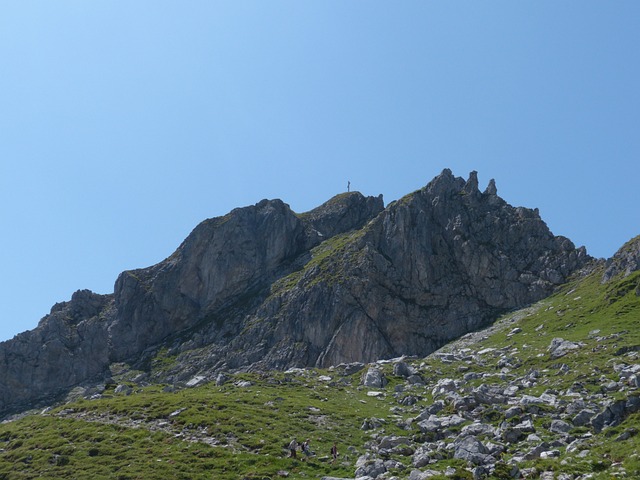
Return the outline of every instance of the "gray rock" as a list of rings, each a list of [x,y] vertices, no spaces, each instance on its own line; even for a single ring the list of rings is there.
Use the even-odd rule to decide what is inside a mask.
[[[119,394],[129,395],[132,393],[132,389],[130,386],[121,384],[114,389],[114,393]]]
[[[366,197],[356,192],[342,193],[310,212],[296,214],[282,200],[265,200],[200,223],[170,257],[150,267],[123,272],[115,282],[113,295],[99,295],[86,291],[76,292],[70,302],[57,303],[35,329],[0,344],[0,384],[10,387],[0,389],[0,416],[58,398],[84,382],[97,382],[110,375],[109,365],[115,362],[148,364],[162,347],[169,347],[176,360],[160,380],[187,381],[200,372],[253,368],[259,369],[333,365],[428,354],[460,336],[490,324],[499,312],[510,310],[541,300],[590,260],[583,248],[578,249],[566,238],[553,236],[535,209],[515,208],[497,196],[493,181],[482,194],[474,171],[466,181],[445,170],[427,186],[385,207],[381,197]]]
[[[416,369],[403,361],[400,361],[394,364],[393,373],[396,376],[400,376],[404,378],[407,378],[417,373]]]
[[[526,460],[532,460],[540,458],[543,452],[548,451],[546,450],[550,447],[549,446],[548,444],[543,442],[529,450],[524,456],[525,461]]]
[[[519,387],[515,385],[508,386],[510,387],[505,388],[502,394],[507,397],[515,397],[519,391]]]
[[[433,396],[441,395],[448,392],[455,392],[459,389],[458,383],[454,380],[449,378],[445,378],[439,380],[433,388],[432,393]]]
[[[637,394],[633,394],[628,397],[627,397],[625,405],[625,412],[628,414],[636,413],[636,412],[640,411],[640,396]]]
[[[383,436],[379,443],[379,448],[384,449],[390,449],[399,445],[411,445],[411,439],[407,437],[401,436],[396,436],[390,435],[392,436]]]
[[[462,459],[476,465],[482,465],[488,463],[495,462],[494,458],[490,456],[488,451],[481,441],[471,435],[459,441],[455,441],[454,458]]]
[[[221,386],[228,382],[229,381],[229,377],[223,373],[219,373],[216,377],[216,381],[215,382],[217,386]]]
[[[349,376],[358,372],[364,368],[365,364],[361,362],[353,362],[351,363],[338,365],[343,368],[343,373],[345,376]]]
[[[366,419],[363,422],[361,429],[366,431],[382,427],[386,422],[384,419],[380,419],[373,417],[372,418]]]
[[[574,426],[584,426],[590,424],[591,420],[596,414],[596,412],[587,409],[583,409],[571,419]]]
[[[434,415],[432,415],[427,419],[417,423],[418,427],[422,433],[440,431],[441,429],[445,429],[458,426],[468,421],[457,415],[446,416],[442,417],[438,417]]]
[[[360,457],[356,463],[355,477],[358,478],[365,476],[375,478],[381,475],[387,471],[383,460],[379,459],[375,459],[367,458],[363,460],[363,457]]]
[[[419,398],[412,395],[408,395],[403,398],[400,402],[402,405],[407,406],[415,405],[418,402]]]
[[[540,458],[542,459],[557,458],[559,457],[561,453],[559,450],[555,449],[553,450],[545,451],[540,453]]]
[[[562,421],[563,420],[554,419],[551,423],[549,430],[552,432],[557,433],[566,433],[570,431],[572,427],[569,423]]]
[[[580,398],[573,401],[566,406],[565,411],[566,413],[570,415],[574,415],[587,408],[588,406],[586,401],[582,398]]]
[[[409,475],[408,480],[426,480],[438,474],[439,474],[439,472],[433,471],[428,471],[412,470]]]
[[[412,459],[412,465],[417,468],[420,468],[425,466],[429,464],[431,460],[431,458],[427,453],[423,452],[417,452],[419,453],[414,453],[414,455]]]
[[[637,236],[628,242],[619,249],[612,258],[607,261],[607,266],[602,278],[603,283],[611,280],[615,277],[621,275],[625,277],[640,269],[640,236]]]
[[[492,437],[496,435],[496,429],[492,425],[481,423],[477,421],[473,423],[462,428],[461,435],[465,435],[477,437],[481,436]]]
[[[113,295],[99,295],[87,290],[79,290],[73,294],[70,301],[59,303],[53,306],[50,313],[41,320],[36,329],[19,334],[11,340],[0,342],[0,392],[0,418],[8,413],[44,405],[62,397],[75,386],[91,379],[99,381],[109,376],[108,368],[109,360],[109,346],[106,329],[108,324],[100,315],[108,316],[113,303]]]
[[[419,429],[422,433],[436,432],[440,430],[441,424],[438,419],[434,416],[429,416],[431,418],[420,421],[417,425]]]
[[[535,432],[535,427],[531,419],[526,419],[521,422],[521,423],[517,424],[514,428],[526,433]]]
[[[508,444],[514,444],[519,442],[523,440],[527,435],[520,429],[514,428],[505,428],[501,434],[502,440]]]
[[[554,338],[548,348],[549,354],[552,359],[556,359],[564,356],[568,353],[573,350],[579,349],[581,346],[581,344],[574,342],[564,340],[561,338]]]
[[[457,397],[453,400],[452,404],[454,409],[458,412],[470,411],[475,408],[478,404],[478,402],[474,396],[465,396],[463,397]]]
[[[424,381],[422,377],[421,376],[417,374],[412,374],[414,375],[410,375],[407,379],[407,382],[411,385],[424,385]]]
[[[520,397],[519,403],[524,406],[527,407],[531,405],[543,405],[554,406],[556,402],[555,396],[547,394],[544,394],[539,397],[534,396],[525,394]]]
[[[514,406],[509,408],[504,412],[505,419],[508,419],[521,415],[523,412],[522,408],[518,406]]]
[[[614,392],[619,391],[621,387],[620,383],[613,381],[611,381],[601,386],[601,388],[603,392]]]
[[[600,432],[605,427],[618,425],[624,419],[625,413],[625,408],[626,400],[619,400],[610,403],[600,412],[591,419],[591,424],[596,432]]]
[[[404,456],[408,457],[413,455],[415,451],[411,446],[407,445],[399,445],[397,446],[392,448],[390,451],[391,454]],[[390,468],[387,461],[384,463],[388,470]],[[397,466],[393,468],[400,468]]]
[[[503,389],[499,388],[493,388],[485,384],[484,384],[474,389],[473,389],[472,393],[476,401],[481,404],[493,405],[494,404],[502,404],[506,403],[506,397],[502,393]]]
[[[474,467],[472,471],[473,477],[474,480],[483,480],[490,477],[491,471],[489,467],[481,465]]]
[[[186,382],[186,386],[189,387],[194,387],[200,385],[201,385],[207,382],[207,378],[205,376],[201,375],[197,375],[192,378],[188,381]]]
[[[433,403],[424,409],[415,419],[416,423],[417,422],[428,419],[431,415],[435,415],[439,412],[443,410],[445,404],[443,400],[438,400]]]
[[[614,441],[618,442],[627,440],[632,437],[636,435],[637,435],[638,431],[635,427],[632,427],[627,429],[615,438]]]
[[[370,367],[364,375],[362,379],[362,385],[367,387],[374,388],[383,388],[387,383],[387,381],[382,372],[382,371],[375,367]]]

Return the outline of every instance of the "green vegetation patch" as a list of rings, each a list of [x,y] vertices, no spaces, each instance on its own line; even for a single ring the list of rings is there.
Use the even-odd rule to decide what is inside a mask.
[[[345,257],[347,250],[355,244],[364,234],[363,230],[357,230],[334,236],[312,249],[310,260],[300,269],[284,277],[273,284],[271,291],[272,295],[280,294],[289,290],[300,283],[305,278],[309,283],[304,286],[308,288],[323,281],[331,284],[342,281],[344,275]],[[312,271],[313,275],[309,276]]]
[[[387,435],[404,436],[415,446],[442,437],[447,444],[455,439],[444,432],[422,432],[414,419],[437,400],[446,400],[438,416],[458,414],[452,402],[434,388],[441,379],[461,379],[461,393],[483,386],[500,390],[517,379],[519,395],[540,396],[547,394],[566,404],[592,394],[603,402],[624,398],[630,387],[620,382],[614,366],[640,363],[640,298],[638,291],[640,272],[602,284],[602,270],[566,284],[550,297],[526,309],[506,315],[489,329],[458,341],[423,359],[407,360],[416,370],[424,384],[409,385],[406,379],[394,375],[391,361],[378,364],[388,381],[387,386],[372,390],[359,385],[364,369],[350,376],[341,375],[339,370],[296,369],[286,372],[246,373],[232,375],[223,386],[208,384],[176,391],[163,385],[137,386],[124,365],[113,365],[113,371],[127,377],[129,387],[118,394],[111,384],[99,399],[73,401],[43,414],[29,416],[0,425],[0,479],[203,478],[235,479],[318,478],[325,476],[353,478],[357,458]],[[576,476],[589,474],[591,479],[640,478],[640,413],[629,414],[620,424],[596,432],[590,424],[572,428],[569,433],[577,443],[573,449],[559,447],[557,457],[518,460],[518,467],[539,476],[544,471]],[[505,416],[506,405],[484,405],[480,417],[483,424],[514,427],[529,418],[540,440],[552,445],[557,435],[550,431],[555,409],[544,402],[528,406],[511,418]],[[319,268],[346,253],[354,238],[347,234],[331,239],[315,249],[311,260],[304,269]],[[445,455],[427,467],[442,473],[434,478],[472,478],[465,462]],[[287,446],[292,439],[311,441],[312,458],[288,458]],[[509,478],[512,460],[520,454],[515,448],[501,456],[492,478]],[[388,454],[406,467],[389,473],[405,479],[412,469],[410,456],[399,451]],[[550,343],[557,337],[577,345],[558,358],[551,355]],[[175,359],[167,350],[160,350],[152,365],[157,371],[169,367]],[[332,465],[329,451],[335,441],[342,456]],[[458,433],[472,421],[446,427],[451,432]],[[523,387],[523,379],[529,379],[531,384]],[[617,389],[605,388],[611,381]],[[490,434],[481,440],[493,441]]]
[[[329,451],[335,441],[344,454],[350,445],[353,451],[359,450],[369,437],[359,428],[367,416],[381,415],[382,403],[356,388],[329,386],[314,373],[308,378],[290,376],[282,373],[267,377],[251,374],[235,375],[234,382],[250,382],[251,386],[239,386],[232,383],[222,386],[209,385],[166,394],[160,385],[139,389],[129,395],[110,394],[99,400],[80,400],[54,409],[45,415],[35,415],[0,426],[0,478],[213,478],[276,478],[279,471],[314,478],[325,475],[348,476],[353,473],[355,456],[331,465]],[[290,459],[286,448],[293,437],[301,442],[309,438],[315,455],[307,461]],[[356,408],[344,408],[347,403]]]

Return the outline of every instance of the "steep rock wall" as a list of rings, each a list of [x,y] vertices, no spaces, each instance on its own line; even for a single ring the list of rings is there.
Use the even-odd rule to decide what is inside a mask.
[[[106,332],[108,312],[113,303],[113,295],[99,295],[87,290],[75,292],[70,301],[56,304],[51,311],[34,330],[19,334],[11,340],[0,343],[0,418],[4,413],[24,409],[43,402],[48,402],[65,393],[70,387],[91,379],[102,378],[107,374],[108,358],[108,342]]]
[[[194,329],[214,317],[223,319],[217,322],[219,338],[227,339],[240,331],[242,322],[226,318],[225,313],[232,307],[236,319],[241,319],[252,304],[245,300],[268,288],[273,281],[293,269],[308,256],[309,249],[336,234],[361,227],[384,208],[381,197],[367,197],[354,192],[341,195],[306,214],[298,215],[280,200],[264,200],[253,206],[233,210],[229,214],[201,222],[169,258],[152,267],[123,272],[116,281],[113,295],[98,295],[86,290],[76,292],[70,301],[56,304],[35,329],[0,344],[0,417],[10,412],[49,402],[81,383],[109,377],[109,364],[120,361],[143,362],[152,349],[171,339],[190,344]]]
[[[368,361],[402,355],[426,355],[450,341],[493,321],[501,313],[542,299],[592,260],[581,247],[577,249],[569,239],[554,236],[535,210],[511,206],[498,196],[494,180],[481,193],[475,171],[465,180],[445,170],[425,187],[385,207],[381,197],[365,197],[356,192],[341,194],[308,213],[296,214],[281,200],[267,200],[200,223],[169,258],[148,268],[123,272],[116,281],[113,295],[97,295],[87,291],[76,292],[71,301],[56,305],[36,329],[0,344],[0,415],[53,399],[80,383],[108,377],[111,362],[131,362],[143,366],[162,346],[178,356],[176,365],[157,380],[182,381],[195,374],[212,375],[219,370],[324,366],[353,361]],[[628,247],[614,263],[624,269],[636,264],[636,249]]]
[[[233,341],[229,352],[235,366],[243,361],[235,352],[245,352],[245,357],[260,358],[257,364],[267,367],[299,364],[324,366],[351,361],[367,361],[406,354],[426,355],[451,340],[487,324],[501,313],[544,298],[590,259],[583,248],[577,249],[566,237],[554,237],[535,210],[512,207],[499,197],[493,180],[483,194],[479,191],[475,171],[466,182],[446,170],[424,188],[388,206],[377,218],[319,263],[305,269],[293,287],[269,298],[248,323],[252,326]]]

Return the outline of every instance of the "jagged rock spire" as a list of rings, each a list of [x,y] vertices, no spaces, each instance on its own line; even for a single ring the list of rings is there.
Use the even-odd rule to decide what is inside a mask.
[[[200,223],[171,256],[154,266],[120,274],[113,295],[76,294],[70,303],[54,308],[35,330],[0,344],[0,415],[46,402],[83,382],[108,378],[110,363],[122,361],[145,365],[161,347],[178,356],[173,371],[163,374],[167,383],[195,371],[216,372],[226,369],[283,368],[294,366],[323,366],[417,354],[425,355],[453,339],[491,322],[500,313],[541,299],[589,260],[584,250],[576,249],[568,239],[554,236],[533,210],[512,207],[497,196],[482,197],[478,189],[477,172],[472,171],[466,181],[446,169],[424,188],[384,208],[382,197],[365,197],[356,192],[340,194],[313,211],[297,215],[281,200],[267,200]],[[492,181],[486,191],[496,192]]]
[[[496,181],[492,178],[489,182],[484,192],[485,195],[497,195],[497,188],[495,182]]]
[[[477,171],[473,170],[475,171],[470,172],[468,180],[467,180],[463,189],[464,192],[471,195],[479,193]]]

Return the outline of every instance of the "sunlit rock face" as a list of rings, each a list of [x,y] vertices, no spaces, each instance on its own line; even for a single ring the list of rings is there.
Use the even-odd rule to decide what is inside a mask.
[[[382,197],[366,197],[356,192],[342,193],[310,212],[296,214],[281,200],[267,200],[200,223],[169,258],[148,268],[124,272],[117,278],[113,295],[99,295],[86,291],[77,292],[70,302],[56,305],[37,328],[0,345],[0,415],[50,400],[76,385],[108,377],[112,362],[128,362],[147,370],[151,359],[161,347],[177,359],[156,381],[181,381],[196,375],[213,375],[225,370],[322,366],[410,355],[426,355],[451,340],[492,322],[499,314],[543,298],[591,260],[583,248],[576,249],[570,240],[552,234],[535,210],[511,206],[499,197],[493,179],[481,193],[475,171],[465,180],[445,170],[425,187],[384,207]]]
[[[499,314],[543,298],[591,259],[583,248],[577,249],[569,239],[553,236],[535,210],[512,207],[498,196],[495,182],[491,181],[484,193],[479,192],[476,172],[472,172],[468,180],[454,177],[448,169],[424,188],[392,203],[345,246],[340,246],[320,264],[306,269],[295,286],[268,300],[252,315],[249,330],[233,341],[235,352],[253,352],[263,366],[296,364],[326,366],[343,362],[366,361],[403,355],[426,355],[451,340],[490,323]],[[271,341],[261,345],[258,340],[267,338]],[[238,364],[241,360],[236,353],[232,354]]]
[[[618,275],[627,276],[640,269],[640,236],[637,236],[629,241],[618,250],[611,259],[607,260],[607,266],[602,281],[606,283]]]

